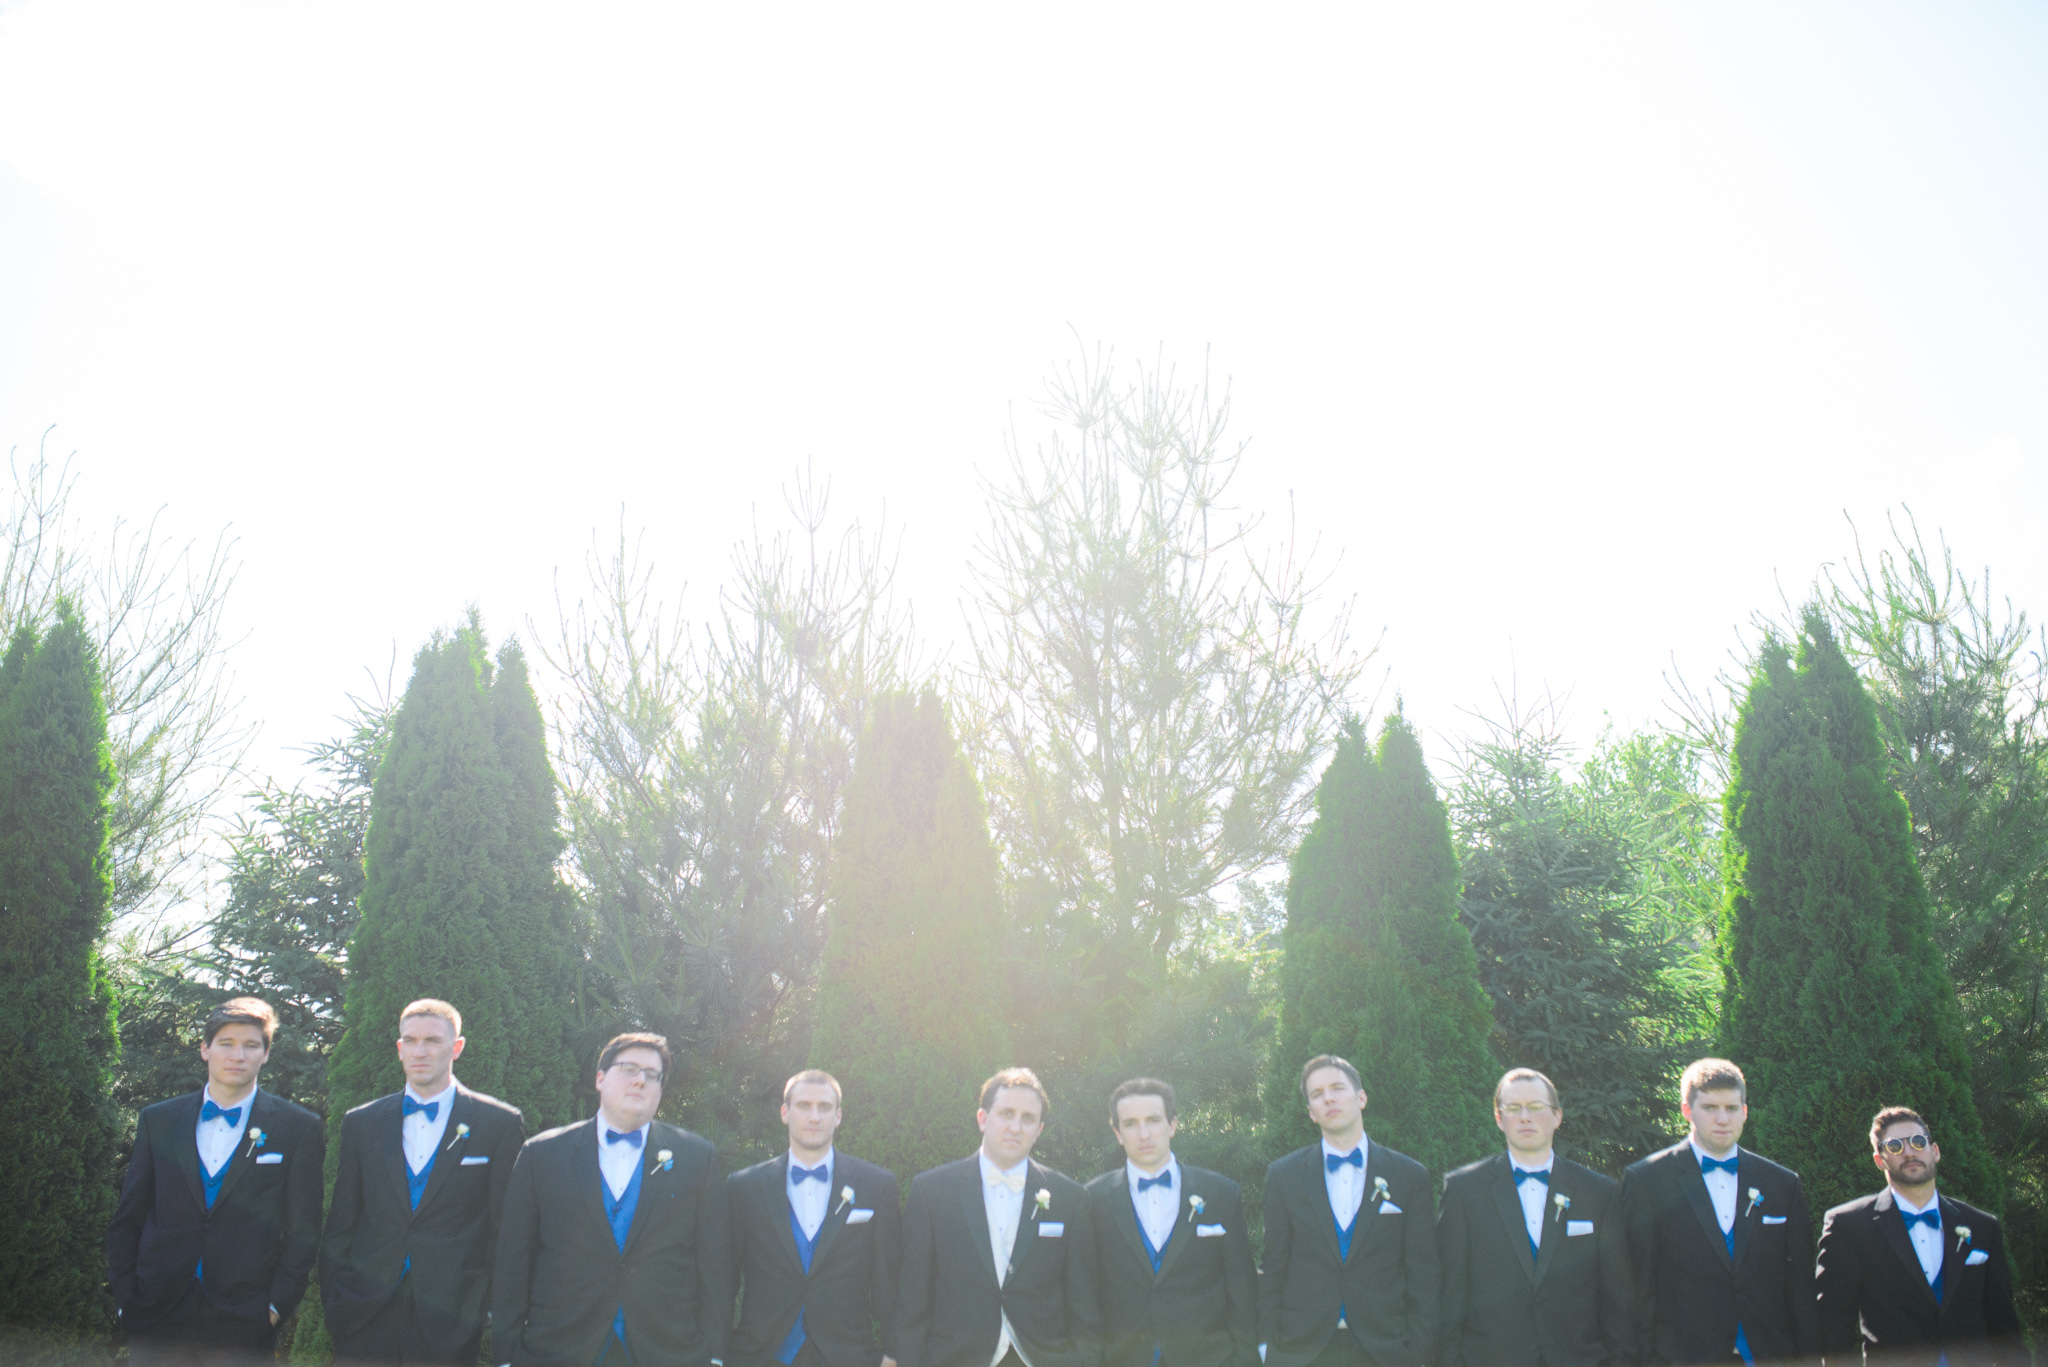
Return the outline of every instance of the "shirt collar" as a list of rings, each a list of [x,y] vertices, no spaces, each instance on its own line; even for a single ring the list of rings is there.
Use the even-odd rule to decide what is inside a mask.
[[[998,1168],[983,1149],[976,1150],[984,1186],[990,1177],[997,1174],[1008,1176],[1020,1173],[1028,1173],[1029,1161],[1028,1156],[1015,1167],[1008,1169]]]
[[[421,1095],[409,1082],[403,1090],[418,1104],[433,1104],[451,1096],[455,1087],[455,1081],[451,1073],[448,1084],[439,1092],[431,1096]]]
[[[1136,1184],[1140,1179],[1156,1177],[1159,1173],[1146,1173],[1127,1158],[1126,1164],[1127,1182],[1131,1184],[1132,1190],[1136,1192]],[[1178,1192],[1181,1182],[1177,1157],[1170,1152],[1167,1162],[1159,1171],[1173,1173],[1173,1181],[1170,1185]]]
[[[1524,1164],[1510,1153],[1510,1160],[1511,1168],[1515,1171],[1549,1173],[1553,1171],[1555,1162],[1554,1149],[1550,1156],[1539,1166],[1529,1166]]]
[[[1694,1136],[1689,1135],[1687,1141],[1693,1152],[1697,1161],[1703,1162],[1709,1160],[1720,1162],[1726,1160],[1716,1159],[1703,1148]],[[1739,1156],[1740,1150],[1739,1145],[1728,1156],[1732,1158]]]
[[[1334,1148],[1325,1136],[1321,1142],[1322,1151],[1327,1155],[1331,1155],[1342,1158],[1354,1150],[1341,1150]],[[1363,1134],[1355,1150],[1361,1154],[1362,1163],[1369,1163],[1369,1137]]]
[[[1939,1200],[1938,1189],[1929,1199],[1926,1205],[1915,1205],[1911,1202],[1896,1188],[1892,1188],[1891,1193],[1895,1203],[1902,1209],[1917,1215],[1937,1205]]]

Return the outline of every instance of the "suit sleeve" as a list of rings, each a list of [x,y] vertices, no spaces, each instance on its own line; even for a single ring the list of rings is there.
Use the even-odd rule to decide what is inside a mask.
[[[1650,1364],[1654,1353],[1653,1340],[1656,1244],[1655,1237],[1655,1202],[1651,1179],[1642,1169],[1625,1172],[1619,1197],[1623,1238],[1623,1254],[1631,1284],[1631,1296],[1626,1318],[1630,1364]]]
[[[2002,1221],[1991,1225],[1991,1246],[1984,1300],[1984,1316],[1992,1360],[1999,1367],[2027,1367],[2029,1356],[2023,1327],[2015,1302],[2011,1270],[2004,1241]]]
[[[1098,1260],[1093,1229],[1092,1204],[1084,1189],[1075,1186],[1074,1206],[1066,1236],[1066,1292],[1070,1333],[1082,1350],[1085,1361],[1098,1361],[1101,1347],[1101,1317],[1099,1307]]]
[[[890,1357],[898,1356],[898,1314],[899,1284],[903,1252],[903,1216],[900,1192],[895,1177],[890,1173],[874,1205],[875,1211],[872,1247],[870,1302],[882,1353]]]
[[[486,1240],[487,1265],[494,1263],[498,1237],[502,1224],[504,1207],[512,1176],[524,1141],[523,1114],[514,1108],[505,1118],[497,1133],[497,1138],[491,1153]]]
[[[702,1199],[697,1218],[694,1255],[699,1283],[700,1333],[710,1358],[723,1359],[731,1336],[734,1304],[729,1217],[725,1173],[715,1150],[707,1156]]]
[[[747,1265],[747,1211],[739,1173],[727,1175],[725,1179],[728,1232],[728,1250],[731,1263],[730,1289],[733,1293],[730,1322],[737,1324],[739,1300],[745,1295],[744,1287]]]
[[[138,1121],[135,1141],[107,1238],[110,1288],[117,1308],[133,1304],[138,1290],[136,1273],[141,1232],[154,1203],[154,1165],[148,1128],[148,1117],[145,1111]]]
[[[1268,1171],[1263,1196],[1264,1221],[1259,1286],[1258,1342],[1269,1345],[1278,1341],[1280,1329],[1279,1320],[1283,1289],[1290,1261],[1292,1234],[1290,1218],[1281,1185],[1281,1174],[1277,1164]]]
[[[290,1315],[302,1298],[319,1254],[325,1181],[325,1126],[318,1118],[308,1115],[302,1129],[302,1136],[289,1160],[290,1170],[285,1196],[285,1217],[280,1262],[271,1284],[270,1302],[281,1318]]]
[[[1819,1359],[1824,1351],[1816,1297],[1815,1256],[1809,1210],[1802,1184],[1795,1177],[1792,1182],[1792,1208],[1788,1222],[1784,1273],[1785,1293],[1795,1345],[1802,1356]]]
[[[1434,1198],[1427,1172],[1417,1173],[1407,1185],[1406,1198],[1423,1218],[1404,1220],[1404,1257],[1406,1292],[1409,1302],[1408,1346],[1420,1363],[1433,1362],[1442,1304],[1442,1270],[1433,1215]]]
[[[1861,1362],[1861,1334],[1859,1325],[1860,1265],[1846,1225],[1839,1226],[1833,1211],[1825,1219],[1818,1247],[1814,1281],[1822,1352],[1829,1361]]]
[[[1469,1254],[1470,1240],[1461,1185],[1454,1185],[1447,1177],[1436,1227],[1441,1269],[1441,1304],[1436,1337],[1437,1351],[1430,1359],[1444,1367],[1462,1367],[1461,1329],[1469,1308]]]
[[[1221,1214],[1226,1227],[1224,1242],[1225,1287],[1229,1300],[1228,1323],[1233,1346],[1231,1367],[1259,1367],[1258,1345],[1258,1273],[1249,1244],[1241,1190],[1233,1190]]]
[[[1610,1194],[1607,1213],[1595,1237],[1599,1292],[1599,1331],[1608,1355],[1608,1367],[1633,1367],[1637,1352],[1633,1321],[1635,1302],[1622,1204],[1618,1190]]]
[[[336,1178],[321,1242],[320,1265],[322,1300],[331,1320],[338,1301],[337,1287],[340,1276],[349,1269],[353,1237],[361,1212],[360,1127],[345,1116],[341,1128]]]
[[[531,1302],[531,1280],[539,1243],[539,1207],[533,1150],[523,1146],[512,1168],[498,1234],[492,1286],[492,1356],[500,1363],[509,1362],[521,1337]]]
[[[927,1341],[933,1310],[933,1273],[936,1254],[931,1209],[931,1183],[913,1180],[904,1216],[904,1251],[900,1267],[897,1324],[898,1367],[925,1367]]]

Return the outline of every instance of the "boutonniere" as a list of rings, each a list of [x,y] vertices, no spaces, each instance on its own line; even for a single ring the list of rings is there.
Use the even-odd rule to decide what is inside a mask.
[[[843,1186],[839,1194],[840,1200],[838,1206],[833,1209],[832,1214],[837,1214],[839,1210],[844,1209],[852,1204],[856,1199],[855,1189],[849,1185]]]
[[[671,1171],[673,1164],[673,1151],[664,1149],[655,1154],[655,1165],[648,1170],[651,1173],[657,1171]]]
[[[1761,1203],[1762,1195],[1759,1189],[1752,1187],[1748,1189],[1749,1204],[1744,1211],[1745,1218]]]
[[[1205,1204],[1201,1196],[1197,1194],[1191,1194],[1188,1199],[1188,1203],[1190,1210],[1188,1220],[1192,1223],[1202,1215],[1205,1209]]]
[[[1376,1199],[1384,1201],[1392,1199],[1384,1176],[1375,1176],[1374,1181],[1374,1195]]]
[[[1955,1229],[1958,1251],[1970,1242],[1972,1232],[1968,1226],[1958,1225]]]
[[[1554,1213],[1553,1218],[1553,1224],[1571,1207],[1571,1201],[1568,1195],[1560,1192],[1553,1196]]]
[[[455,1144],[466,1140],[470,1132],[469,1128],[466,1123],[458,1123],[455,1127],[454,1136],[444,1148],[444,1152],[453,1148]]]
[[[248,1142],[244,1152],[244,1156],[252,1155],[265,1144],[267,1136],[261,1129],[252,1127],[248,1133]]]
[[[1034,1219],[1048,1212],[1052,1195],[1048,1189],[1042,1188],[1036,1192],[1034,1202]]]

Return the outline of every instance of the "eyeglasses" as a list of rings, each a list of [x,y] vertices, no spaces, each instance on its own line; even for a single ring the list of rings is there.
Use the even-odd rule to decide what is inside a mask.
[[[1533,1119],[1540,1119],[1551,1111],[1552,1107],[1546,1103],[1511,1103],[1500,1108],[1503,1115],[1510,1119],[1520,1119],[1526,1117]]]
[[[1915,1134],[1901,1138],[1889,1138],[1881,1141],[1879,1147],[1886,1155],[1897,1156],[1910,1147],[1914,1152],[1926,1151],[1930,1144],[1929,1138],[1924,1134]]]
[[[659,1070],[647,1068],[628,1062],[614,1062],[607,1071],[614,1072],[628,1082],[644,1080],[650,1084],[659,1085],[663,1079],[663,1073]]]

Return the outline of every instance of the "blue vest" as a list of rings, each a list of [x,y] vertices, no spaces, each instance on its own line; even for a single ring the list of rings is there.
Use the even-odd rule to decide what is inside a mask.
[[[1152,1270],[1156,1276],[1160,1273],[1163,1262],[1163,1255],[1177,1231],[1178,1225],[1170,1226],[1166,1244],[1155,1249],[1133,1203],[1132,1210],[1132,1217],[1136,1223],[1141,1242],[1150,1261]],[[1340,1232],[1340,1239],[1348,1243],[1348,1235]]]
[[[431,1154],[423,1168],[415,1174],[408,1163],[407,1169],[409,1198],[411,1207],[415,1212],[419,1206],[438,1157],[438,1151]]]
[[[623,1195],[617,1198],[613,1197],[609,1186],[600,1174],[600,1189],[605,1214],[619,1252],[624,1253],[640,1196],[644,1171],[642,1161],[637,1157],[633,1174]],[[613,1323],[613,1332],[622,1344],[625,1340],[625,1326],[622,1302],[615,1312]]]
[[[786,1367],[792,1363],[806,1340],[804,1307],[800,1306],[792,1327],[776,1351],[776,1359]],[[790,1228],[796,1244],[804,1273],[808,1278],[816,1248],[816,1241],[806,1236],[792,1206],[789,1212]],[[820,1236],[824,1230],[821,1222]]]
[[[212,1209],[215,1204],[223,1185],[224,1179],[232,1164],[233,1156],[232,1151],[228,1159],[223,1162],[218,1170],[211,1173],[207,1172],[202,1161],[201,1166],[205,1203],[208,1210]]]

